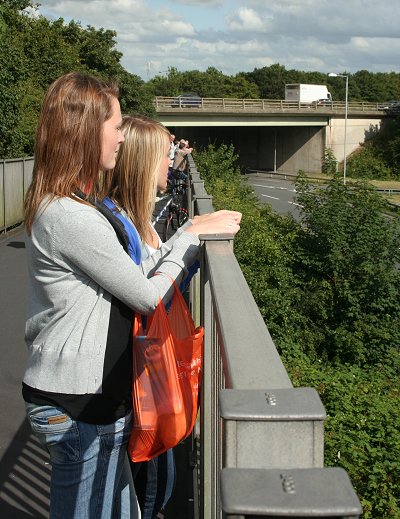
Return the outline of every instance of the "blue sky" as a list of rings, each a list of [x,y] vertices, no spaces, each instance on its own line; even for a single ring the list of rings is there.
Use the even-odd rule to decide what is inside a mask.
[[[289,69],[326,72],[354,72],[365,69],[374,72],[400,72],[400,2],[393,0],[374,1],[368,0],[274,0],[152,0],[38,0],[41,5],[39,12],[47,17],[79,20],[84,27],[90,25],[117,31],[118,48],[124,55],[122,62],[126,69],[146,79],[165,72],[172,66],[180,70],[206,70],[210,65],[229,75],[279,63]]]
[[[232,1],[228,2],[203,1],[185,2],[183,1],[179,2],[168,0],[154,0],[147,3],[153,7],[152,8],[161,10],[167,7],[169,9],[174,13],[185,18],[187,21],[192,22],[197,30],[206,30],[212,27],[222,30],[224,28],[225,24],[224,18],[229,14],[233,5],[237,3]]]

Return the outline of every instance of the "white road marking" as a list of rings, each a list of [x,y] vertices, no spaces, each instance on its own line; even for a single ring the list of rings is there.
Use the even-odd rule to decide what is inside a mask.
[[[276,186],[264,185],[256,184],[252,184],[252,186],[257,187],[259,187],[269,189],[278,189],[287,191],[292,192],[296,192],[296,190],[294,189],[290,189],[286,187]]]
[[[274,189],[287,190],[288,188],[278,186],[262,185],[257,184],[253,184],[253,186],[258,187],[260,187],[270,189]]]
[[[280,199],[276,197],[270,196],[263,194],[261,194],[261,196],[277,200],[281,200]]]

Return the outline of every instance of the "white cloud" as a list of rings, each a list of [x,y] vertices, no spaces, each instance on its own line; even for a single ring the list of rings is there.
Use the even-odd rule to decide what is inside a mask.
[[[203,70],[212,65],[225,73],[230,74],[279,63],[289,69],[329,72],[333,70],[355,72],[364,68],[371,71],[400,71],[400,34],[398,28],[400,5],[396,0],[386,0],[385,5],[379,5],[371,0],[338,1],[324,0],[283,0],[279,2],[267,0],[137,0],[39,0],[43,14],[81,21],[83,26],[89,24],[95,27],[116,30],[119,50],[123,53],[122,63],[128,70],[145,78],[174,66],[180,70],[193,69]]]
[[[195,31],[192,25],[181,20],[170,20],[166,19],[161,22],[161,28],[165,34],[179,36],[195,36]]]
[[[228,17],[227,18],[227,24],[230,31],[235,31],[262,32],[266,30],[266,25],[260,17],[258,13],[252,9],[242,7],[237,11]]]

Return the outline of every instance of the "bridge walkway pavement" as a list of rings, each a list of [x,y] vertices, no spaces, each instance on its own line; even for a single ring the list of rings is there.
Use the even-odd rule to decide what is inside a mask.
[[[24,331],[26,312],[27,295],[26,291],[27,279],[24,233],[23,226],[5,234],[0,234],[0,384],[0,519],[48,519],[49,503],[49,484],[51,471],[47,455],[31,432],[30,428],[25,416],[24,403],[21,394],[21,382],[25,368],[26,348],[24,341]],[[159,518],[191,519],[193,512],[193,467],[190,462],[191,438],[175,448],[175,455],[177,466],[177,481],[174,494],[164,514],[159,514]],[[162,216],[156,224],[156,229],[160,232],[163,222]],[[165,205],[165,200],[161,200],[157,205],[157,209]]]

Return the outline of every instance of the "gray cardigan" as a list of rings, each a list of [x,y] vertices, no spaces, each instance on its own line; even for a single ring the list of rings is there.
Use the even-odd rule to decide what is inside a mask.
[[[28,349],[28,358],[24,381],[28,386],[45,391],[69,394],[90,394],[101,393],[104,362],[112,296],[117,298],[133,310],[143,314],[153,313],[160,298],[169,299],[172,289],[171,277],[179,282],[184,269],[196,259],[199,249],[199,240],[197,236],[184,230],[152,256],[141,266],[135,265],[120,243],[111,225],[103,215],[93,207],[68,198],[55,199],[44,209],[39,210],[39,215],[34,222],[31,235],[26,240],[29,280],[28,312],[25,337]],[[160,274],[149,279],[145,276],[156,272]]]

